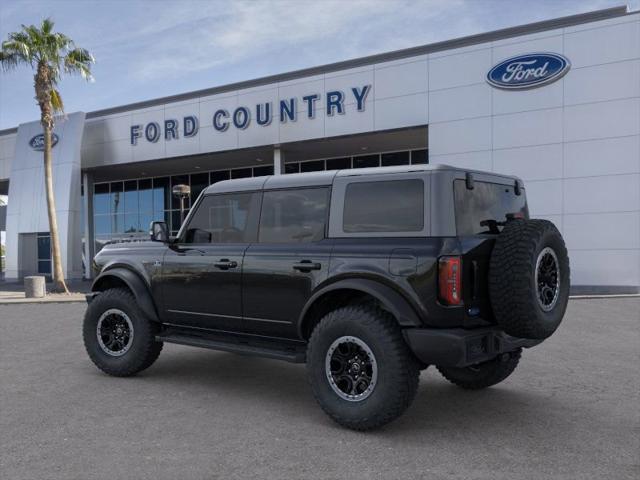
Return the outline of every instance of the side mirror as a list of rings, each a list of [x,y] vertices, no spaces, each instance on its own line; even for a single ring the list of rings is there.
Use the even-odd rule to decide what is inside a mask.
[[[150,237],[151,241],[155,241],[165,243],[169,243],[169,237],[168,228],[165,222],[161,221],[152,221],[150,227]]]

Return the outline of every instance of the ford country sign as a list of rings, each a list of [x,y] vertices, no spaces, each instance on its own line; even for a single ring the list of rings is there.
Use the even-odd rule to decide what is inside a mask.
[[[29,144],[34,150],[39,151],[44,151],[45,145],[44,134],[38,134],[31,138]],[[60,138],[54,133],[52,133],[51,144],[52,149],[58,142]]]
[[[317,118],[317,113],[322,112],[329,117],[348,113],[347,105],[352,104],[357,112],[364,112],[367,98],[372,89],[372,84],[365,84],[361,86],[355,86],[345,91],[338,90],[328,91],[323,94],[310,92],[305,95],[283,98],[273,101],[260,101],[256,103],[241,105],[232,110],[222,108],[216,109],[212,116],[206,119],[208,125],[213,127],[213,132],[222,133],[235,129],[244,130],[253,125],[265,127],[273,122],[286,123],[294,123],[301,117],[311,120]],[[200,122],[196,115],[185,115],[181,120],[176,118],[166,118],[164,124],[154,121],[145,124],[130,125],[130,142],[132,146],[138,145],[138,139],[144,138],[147,142],[155,143],[161,140],[168,141],[197,136]]]
[[[525,89],[533,88],[545,85],[559,79],[567,73],[570,67],[570,63],[568,59],[560,54],[550,53],[533,53],[531,54],[521,55],[507,59],[492,68],[487,75],[487,82],[497,88],[510,90]]]

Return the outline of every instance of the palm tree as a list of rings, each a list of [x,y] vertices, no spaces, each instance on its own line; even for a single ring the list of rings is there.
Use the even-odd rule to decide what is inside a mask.
[[[35,72],[34,78],[35,98],[40,108],[41,115],[40,119],[44,132],[44,158],[45,184],[52,251],[53,271],[53,291],[68,293],[62,268],[52,177],[52,134],[56,113],[63,113],[63,103],[57,87],[63,74],[78,74],[87,80],[92,80],[90,67],[94,62],[94,58],[86,49],[78,48],[70,38],[61,33],[53,32],[54,22],[48,18],[42,21],[40,27],[23,25],[19,32],[10,33],[7,40],[2,43],[0,53],[0,62],[4,70],[10,70],[22,65],[30,66]]]

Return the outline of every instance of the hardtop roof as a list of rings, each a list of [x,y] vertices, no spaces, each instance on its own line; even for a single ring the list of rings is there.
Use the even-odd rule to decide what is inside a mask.
[[[286,188],[328,186],[332,185],[335,179],[341,177],[356,177],[369,176],[374,177],[378,175],[418,172],[451,171],[475,173],[513,180],[520,180],[519,177],[490,172],[457,167],[445,164],[428,164],[424,165],[414,165],[349,169],[288,174],[227,180],[221,181],[207,187],[203,193],[207,194],[276,189]]]

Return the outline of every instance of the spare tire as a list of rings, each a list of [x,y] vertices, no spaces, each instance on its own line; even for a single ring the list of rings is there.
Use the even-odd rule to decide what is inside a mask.
[[[490,262],[489,273],[489,289],[491,304],[496,320],[506,333],[515,337],[531,339],[544,339],[553,334],[561,322],[566,310],[570,286],[570,271],[568,254],[562,236],[551,221],[537,219],[515,219],[507,222],[495,243]]]

